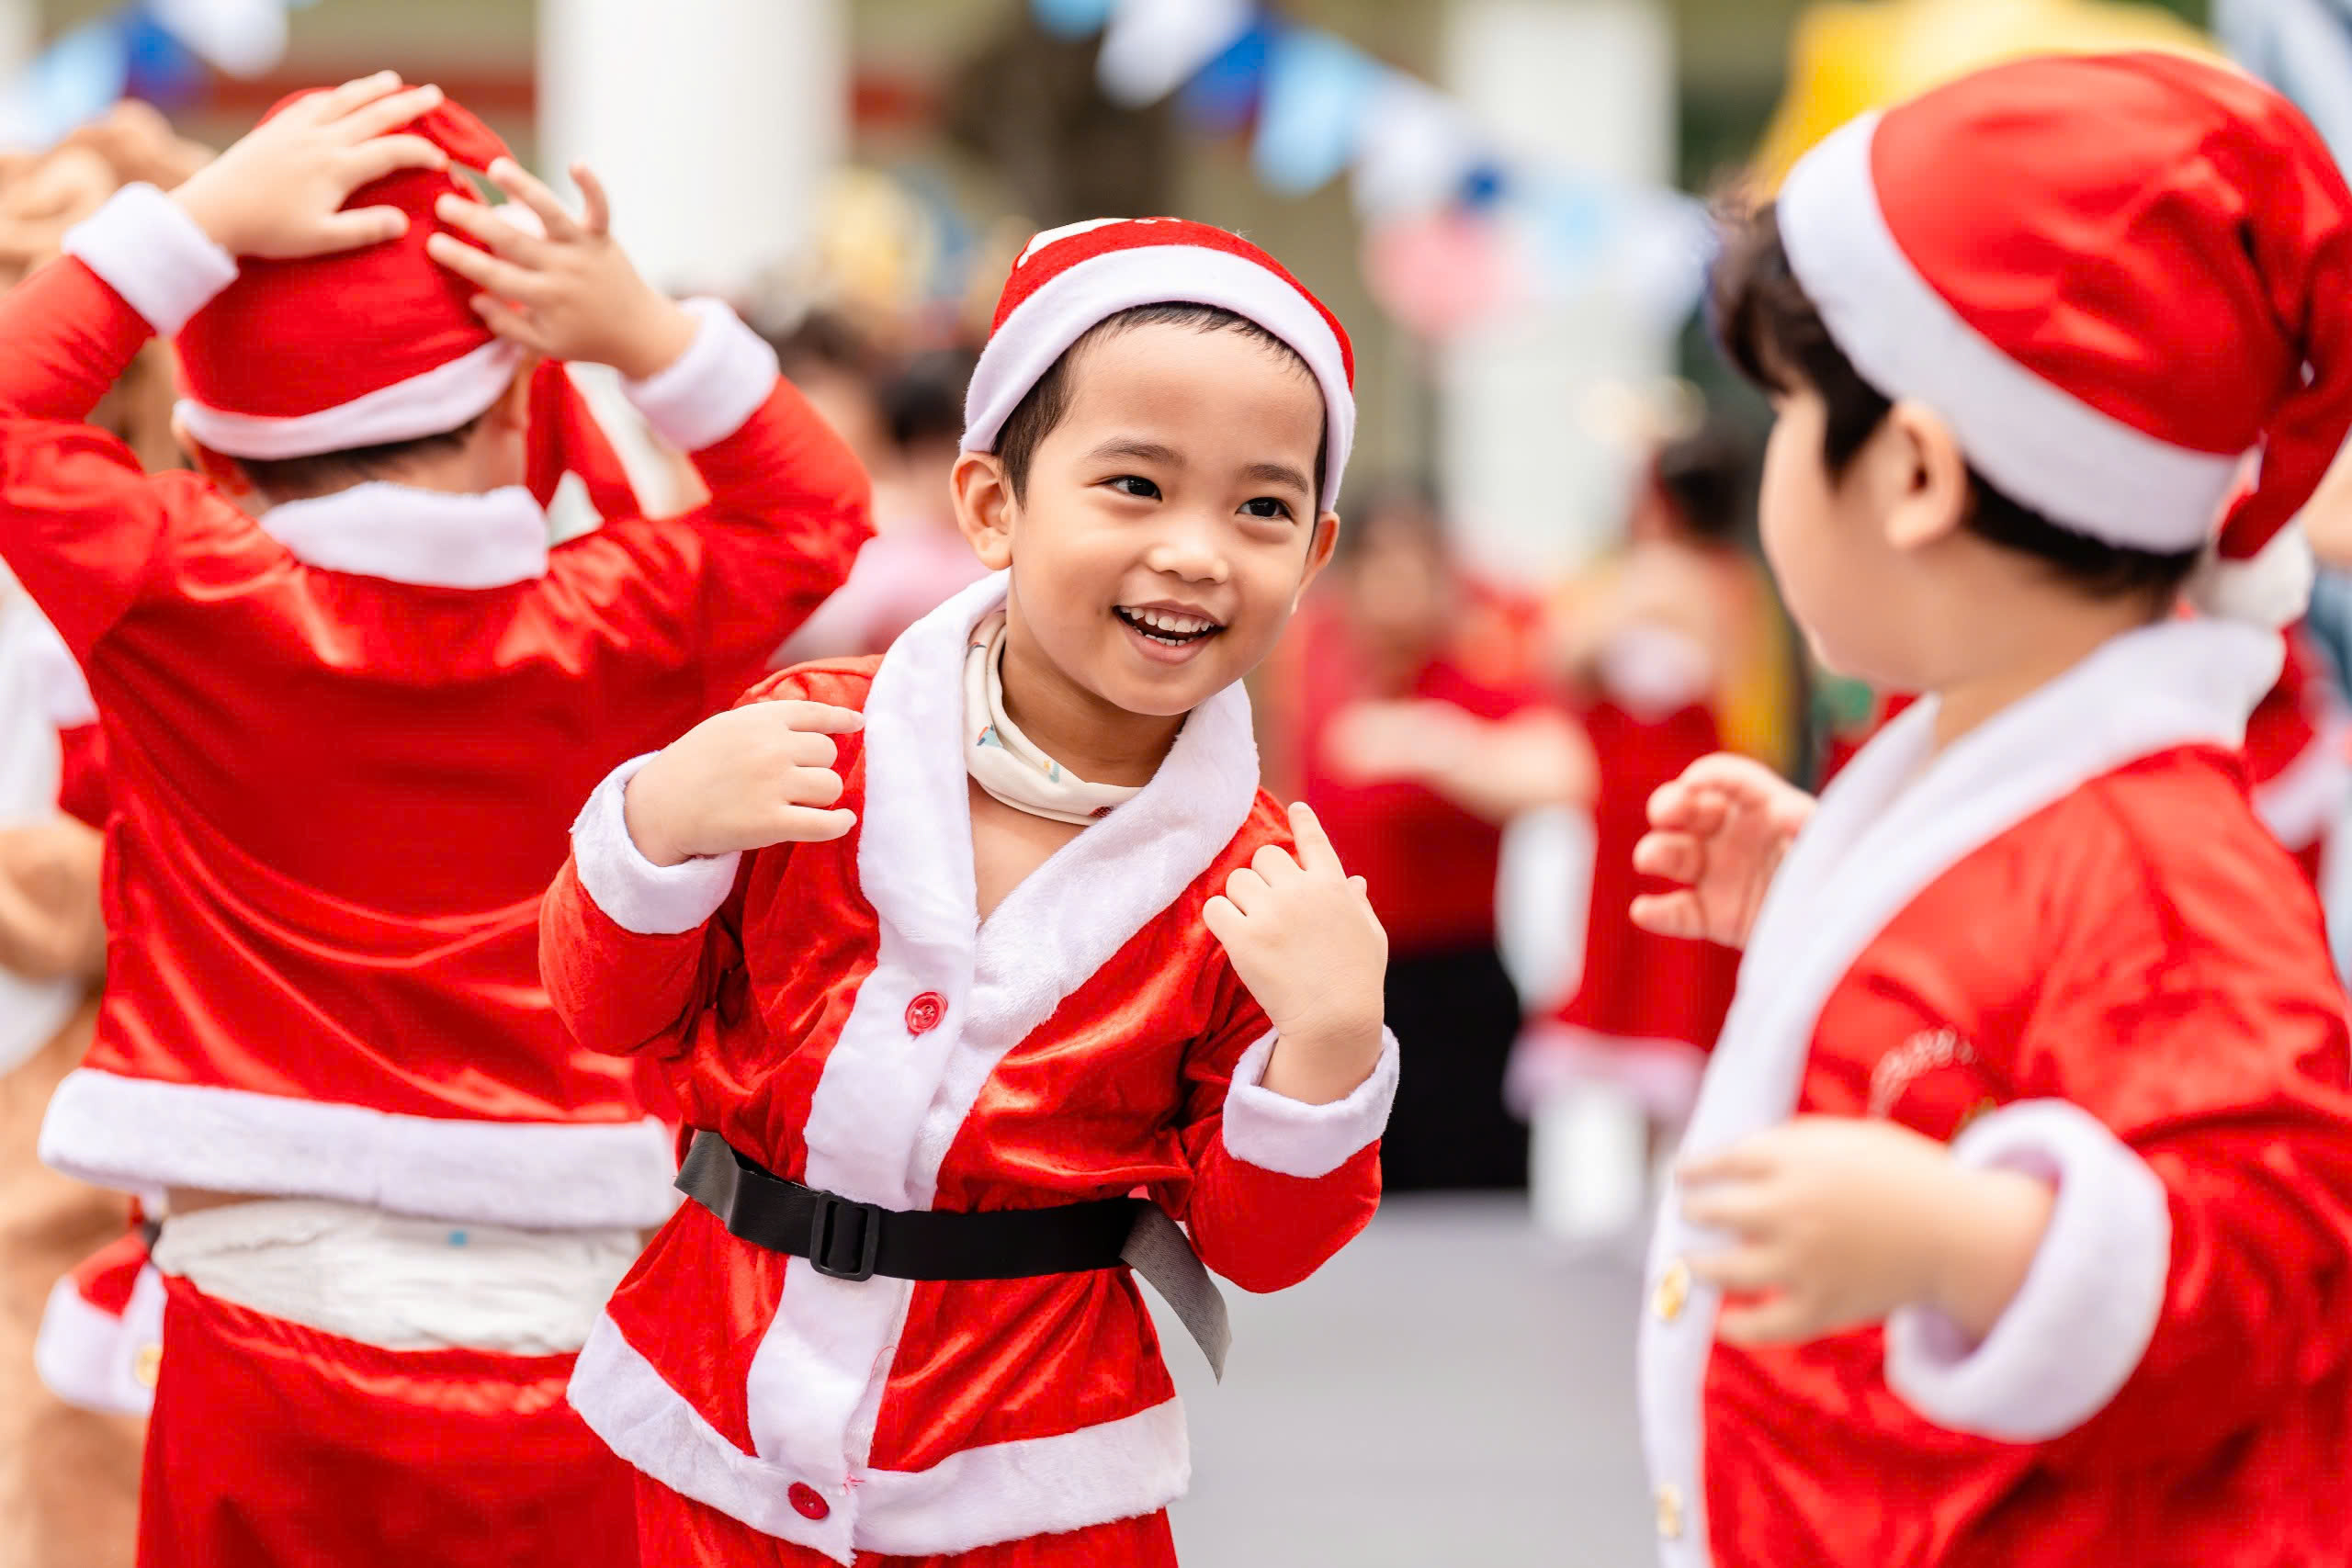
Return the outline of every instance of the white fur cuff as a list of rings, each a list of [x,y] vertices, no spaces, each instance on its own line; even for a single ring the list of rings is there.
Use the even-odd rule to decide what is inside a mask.
[[[2166,1189],[2141,1157],[2087,1112],[2064,1100],[2036,1100],[2006,1107],[1972,1124],[1954,1146],[1954,1156],[1968,1167],[2018,1170],[2052,1180],[2058,1190],[2049,1225],[2020,1291],[1983,1344],[1972,1348],[1951,1320],[1930,1309],[1905,1308],[1888,1320],[1886,1373],[1892,1389],[1921,1415],[1949,1428],[2012,1442],[2046,1441],[2074,1429],[2103,1409],[2132,1375],[2151,1341],[2163,1309],[2170,1265],[2171,1223]]]
[[[625,793],[628,781],[657,754],[649,753],[622,763],[599,784],[573,825],[571,834],[576,874],[596,906],[622,929],[641,935],[673,935],[694,931],[713,915],[731,892],[741,859],[740,853],[688,860],[672,867],[657,866],[642,854],[629,835],[625,817]]]
[[[718,299],[697,299],[685,301],[684,308],[697,320],[697,332],[691,344],[674,364],[643,380],[624,380],[624,391],[654,429],[683,452],[696,452],[735,434],[770,396],[779,374],[777,358],[770,345]]]
[[[151,184],[127,185],[89,218],[69,231],[62,243],[63,253],[76,256],[148,321],[157,334],[168,337],[237,277],[237,263],[175,203]]]
[[[1263,1088],[1262,1079],[1279,1035],[1270,1031],[1247,1051],[1237,1065],[1224,1105],[1222,1129],[1226,1150],[1236,1158],[1266,1170],[1304,1179],[1317,1179],[1331,1173],[1383,1134],[1399,1081],[1399,1048],[1394,1034],[1384,1028],[1382,1052],[1370,1076],[1345,1099],[1319,1106],[1293,1100]]]

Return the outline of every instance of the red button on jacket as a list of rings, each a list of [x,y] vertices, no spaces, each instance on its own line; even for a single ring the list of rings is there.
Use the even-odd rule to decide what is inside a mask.
[[[805,1517],[814,1521],[821,1521],[830,1515],[830,1506],[823,1496],[807,1484],[796,1483],[789,1487],[787,1496],[792,1506]]]
[[[905,1015],[905,1023],[910,1033],[919,1035],[928,1032],[938,1026],[945,1011],[946,1000],[936,992],[925,992],[915,997],[910,1003]]]

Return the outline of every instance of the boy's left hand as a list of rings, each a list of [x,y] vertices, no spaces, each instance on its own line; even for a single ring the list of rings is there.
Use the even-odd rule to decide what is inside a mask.
[[[545,233],[534,234],[485,204],[453,195],[442,197],[435,209],[439,220],[481,242],[485,252],[446,233],[430,237],[426,250],[436,261],[486,291],[472,301],[476,310],[499,336],[548,358],[609,365],[632,379],[646,379],[674,363],[693,342],[696,325],[678,304],[643,280],[610,231],[610,206],[600,182],[583,164],[571,171],[583,196],[584,209],[575,215],[545,185],[510,159],[500,159],[485,173],[497,188],[537,217]]]
[[[1250,866],[1231,874],[1224,894],[1207,900],[1203,919],[1281,1037],[1265,1076],[1265,1087],[1286,1097],[1318,1104],[1342,1099],[1370,1076],[1381,1054],[1386,939],[1367,898],[1363,877],[1349,877],[1311,809],[1300,803],[1289,808],[1297,858],[1272,844],[1259,851]]]
[[[1690,1224],[1729,1234],[1733,1246],[1687,1259],[1695,1278],[1755,1303],[1725,1303],[1716,1321],[1719,1337],[1734,1344],[1794,1343],[1883,1320],[1900,1307],[1925,1303],[1945,1313],[1975,1339],[1988,1333],[2021,1284],[2046,1226],[2052,1200],[2048,1186],[2018,1172],[1962,1167],[1943,1144],[1887,1121],[1806,1115],[1682,1166],[1683,1216]]]

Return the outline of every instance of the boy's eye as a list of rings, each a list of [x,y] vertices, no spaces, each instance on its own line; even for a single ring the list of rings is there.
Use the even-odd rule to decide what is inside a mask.
[[[1261,496],[1245,502],[1241,510],[1247,515],[1259,518],[1274,519],[1288,519],[1293,515],[1290,504],[1277,497]]]
[[[1122,475],[1105,481],[1110,487],[1120,493],[1139,499],[1158,499],[1160,494],[1159,488],[1153,481],[1136,475]]]

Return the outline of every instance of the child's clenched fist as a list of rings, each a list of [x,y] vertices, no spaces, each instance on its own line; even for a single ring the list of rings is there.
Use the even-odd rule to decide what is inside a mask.
[[[842,837],[855,822],[853,811],[831,808],[842,793],[833,737],[863,728],[863,715],[854,710],[808,701],[780,700],[751,704],[707,718],[663,750],[628,781],[624,800],[627,828],[639,852],[658,866],[788,842],[820,842]]]
[[[1363,877],[1349,877],[1312,810],[1301,803],[1289,808],[1297,858],[1272,845],[1260,850],[1250,866],[1231,874],[1224,894],[1207,901],[1203,919],[1280,1036],[1263,1081],[1273,1092],[1313,1104],[1343,1099],[1372,1073],[1382,1048],[1386,937],[1366,897]]]

